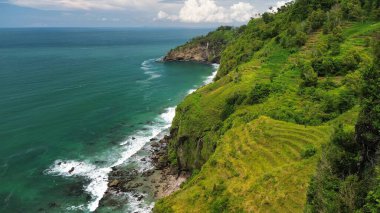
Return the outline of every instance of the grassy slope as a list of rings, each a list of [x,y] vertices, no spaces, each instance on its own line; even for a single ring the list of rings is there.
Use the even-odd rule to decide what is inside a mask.
[[[339,114],[328,115],[324,112],[321,103],[298,93],[301,80],[299,71],[292,65],[300,58],[309,58],[311,50],[320,42],[327,38],[321,33],[317,32],[310,36],[306,45],[299,52],[291,53],[278,45],[273,41],[256,53],[251,61],[240,66],[235,70],[216,82],[201,89],[188,97],[177,109],[177,115],[172,126],[176,133],[174,140],[180,141],[181,147],[178,154],[182,160],[182,167],[194,169],[199,168],[206,162],[199,174],[195,175],[180,191],[158,202],[155,208],[155,212],[167,212],[171,209],[177,212],[208,212],[214,210],[229,209],[233,211],[275,211],[282,210],[290,212],[302,212],[305,202],[307,185],[315,169],[322,144],[328,142],[332,129],[333,124],[340,123],[354,124],[359,109],[355,108],[339,117]],[[248,93],[254,84],[263,83],[272,83],[276,88],[266,101],[260,104],[237,106],[233,114],[225,121],[221,121],[220,114],[227,99],[236,93]],[[345,40],[341,47],[341,55],[347,53],[354,48],[361,51],[364,56],[369,53],[369,49],[364,47],[364,38],[380,28],[380,23],[352,23],[345,26],[344,31]],[[333,79],[339,86],[326,92],[333,96],[347,86],[341,83],[345,76],[341,76]],[[301,158],[301,153],[311,146],[315,147],[318,154],[308,159]],[[293,124],[302,123],[307,120],[309,125],[319,124],[319,126],[309,127]],[[320,83],[326,79],[320,78]],[[218,143],[217,150],[213,149]]]
[[[203,167],[200,173],[184,186],[182,190],[166,199],[158,205],[162,212],[168,211],[164,208],[171,208],[176,212],[203,212],[223,210],[230,211],[270,211],[281,209],[285,212],[295,212],[301,209],[306,200],[306,193],[309,178],[313,173],[317,160],[316,156],[306,159],[301,158],[302,152],[310,147],[315,147],[319,153],[321,145],[328,142],[332,129],[328,127],[307,127],[274,120],[267,117],[260,118],[240,127],[233,128],[225,134],[211,159]],[[218,206],[217,202],[221,202],[221,206]]]

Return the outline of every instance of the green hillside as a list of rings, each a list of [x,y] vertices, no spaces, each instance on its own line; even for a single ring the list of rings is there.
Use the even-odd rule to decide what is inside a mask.
[[[313,212],[348,211],[358,209],[380,210],[380,190],[374,186],[378,183],[377,158],[380,126],[379,79],[378,71],[380,22],[378,22],[380,1],[336,0],[310,1],[299,0],[282,7],[277,14],[265,13],[260,19],[252,19],[247,25],[240,28],[238,36],[229,42],[221,54],[221,66],[215,83],[206,86],[189,96],[178,106],[171,130],[169,153],[170,163],[182,170],[191,171],[194,175],[178,192],[158,202],[154,208],[155,212],[297,212],[309,211]],[[351,184],[367,184],[366,188],[355,187],[358,197],[349,199],[342,197],[347,186],[346,177],[354,178]],[[325,168],[344,167],[354,165],[350,170],[341,169],[332,172]],[[332,177],[335,182],[330,188],[323,188]],[[326,205],[329,199],[334,205]],[[346,135],[357,136],[352,139]],[[356,145],[349,146],[344,143]]]
[[[269,212],[280,209],[284,212],[295,212],[303,207],[306,202],[306,193],[309,179],[314,172],[317,161],[316,153],[320,153],[322,144],[328,143],[332,131],[328,126],[314,127],[307,127],[274,120],[267,117],[261,117],[245,125],[230,129],[222,138],[214,154],[195,177],[184,186],[182,190],[168,198],[158,205],[157,211],[164,212],[171,208],[176,212],[215,212],[232,211],[237,212],[245,210],[253,212],[262,211]]]

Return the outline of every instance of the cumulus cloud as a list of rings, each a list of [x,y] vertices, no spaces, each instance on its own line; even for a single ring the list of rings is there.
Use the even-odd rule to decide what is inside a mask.
[[[281,0],[283,1],[278,1],[274,7],[273,6],[272,11],[277,12],[279,8],[280,8],[288,3],[294,1],[292,0]]]
[[[176,20],[183,22],[192,23],[201,23],[205,22],[214,23],[245,22],[255,15],[255,12],[254,8],[251,4],[242,2],[236,3],[229,7],[218,6],[214,0],[186,0],[183,6],[179,11],[178,15],[171,15],[165,12],[161,11],[157,14],[157,19]]]
[[[9,3],[20,6],[34,8],[38,9],[53,10],[94,10],[92,9],[99,10],[121,10],[127,7],[142,8],[156,4],[157,0],[9,0],[8,4]]]

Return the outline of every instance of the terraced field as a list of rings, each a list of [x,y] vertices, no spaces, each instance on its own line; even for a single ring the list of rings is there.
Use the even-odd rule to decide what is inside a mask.
[[[371,62],[371,51],[370,44],[375,32],[379,32],[380,26],[379,22],[347,22],[342,28],[342,38],[338,45],[339,53],[334,53],[327,47],[332,34],[325,34],[320,30],[311,33],[306,42],[300,49],[292,50],[283,47],[273,39],[258,51],[253,53],[251,60],[236,67],[214,83],[206,86],[189,96],[178,106],[172,129],[175,133],[170,145],[176,155],[170,156],[173,164],[180,163],[180,168],[190,170],[194,174],[178,192],[157,202],[153,212],[297,212],[304,212],[308,188],[312,177],[316,172],[318,161],[327,154],[322,151],[322,145],[330,143],[334,129],[342,125],[355,126],[360,108],[361,73]],[[304,86],[304,68],[299,64],[309,66],[313,73],[331,68],[329,75],[317,75],[316,85],[309,87]],[[262,99],[253,104],[248,101],[258,93]],[[333,66],[321,69],[318,64],[330,64]],[[356,60],[352,55],[356,55],[361,60]]]
[[[309,181],[315,170],[322,144],[327,143],[332,133],[332,128],[327,126],[315,127],[308,127],[274,120],[264,116],[245,125],[231,129],[225,134],[212,157],[204,166],[198,175],[186,184],[182,190],[165,200],[165,205],[161,205],[163,213],[171,210],[178,212],[265,212],[303,212],[303,208],[306,202],[306,193]]]

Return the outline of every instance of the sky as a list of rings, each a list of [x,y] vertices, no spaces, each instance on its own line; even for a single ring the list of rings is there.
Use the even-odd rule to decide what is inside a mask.
[[[223,25],[232,25],[237,26],[247,23],[251,17],[255,17],[260,13],[267,12],[269,7],[280,7],[291,0],[0,0],[0,28],[15,27],[213,27]]]

